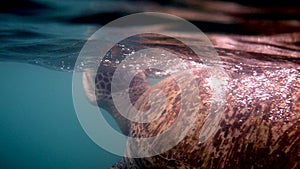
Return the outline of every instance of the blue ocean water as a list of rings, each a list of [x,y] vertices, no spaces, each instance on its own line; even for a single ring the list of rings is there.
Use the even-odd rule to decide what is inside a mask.
[[[72,73],[68,72],[55,71],[45,68],[28,64],[22,63],[0,62],[0,75],[1,79],[0,90],[0,151],[0,169],[24,169],[28,168],[33,169],[47,169],[60,168],[71,169],[80,169],[85,168],[89,169],[102,168],[108,168],[121,158],[111,154],[102,149],[98,146],[85,134],[78,121],[74,109],[72,99]]]

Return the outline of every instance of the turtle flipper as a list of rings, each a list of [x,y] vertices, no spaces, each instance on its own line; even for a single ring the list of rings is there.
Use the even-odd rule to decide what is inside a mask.
[[[123,157],[120,161],[113,165],[110,169],[140,169],[140,167],[133,162],[128,158]]]
[[[93,71],[87,70],[83,73],[83,78],[82,76],[83,82],[82,80],[84,90],[88,100],[89,100],[90,103],[96,106],[97,106],[97,99],[95,95],[95,79],[92,77],[95,77],[95,73],[91,72]]]
[[[123,157],[122,159],[111,167],[109,168],[112,169],[127,169],[126,163]]]

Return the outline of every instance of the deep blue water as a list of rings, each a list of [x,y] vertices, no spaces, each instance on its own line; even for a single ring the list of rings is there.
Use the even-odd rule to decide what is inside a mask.
[[[108,168],[120,158],[105,151],[90,140],[81,127],[77,119],[72,100],[72,73],[55,71],[41,67],[31,65],[22,63],[8,63],[0,62],[0,75],[1,79],[0,92],[0,151],[0,169],[23,169],[27,168],[34,169],[53,169],[51,168],[80,169],[85,168],[89,169],[102,168]]]

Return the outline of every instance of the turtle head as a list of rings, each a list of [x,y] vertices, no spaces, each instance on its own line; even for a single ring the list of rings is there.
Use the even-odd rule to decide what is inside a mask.
[[[96,105],[96,106],[102,103],[103,102],[111,100],[111,89],[110,91],[111,85],[111,76],[106,72],[98,72],[96,73],[91,70],[86,70],[83,74],[83,86],[87,97],[91,104]]]
[[[112,85],[113,85],[116,93],[120,92],[121,93],[128,92],[131,104],[134,105],[137,100],[150,86],[146,78],[146,76],[143,72],[136,74],[129,85],[122,84],[122,79],[127,78],[128,72],[124,71],[119,74],[112,70],[101,70],[99,68],[97,72],[90,70],[86,70],[83,74],[83,87],[85,91],[87,97],[90,103],[94,105],[104,109],[110,113],[116,121],[124,134],[128,134],[130,121],[124,117],[120,113],[115,106],[112,96]],[[115,79],[118,78],[117,83],[112,83],[113,75]]]

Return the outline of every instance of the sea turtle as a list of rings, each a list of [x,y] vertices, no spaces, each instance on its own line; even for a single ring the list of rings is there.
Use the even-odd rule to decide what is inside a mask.
[[[106,58],[110,61],[101,65],[97,72],[96,79],[92,79],[92,71],[85,71],[83,81],[86,93],[91,102],[109,111],[116,120],[124,134],[134,137],[149,137],[158,135],[173,125],[182,104],[182,99],[187,99],[190,103],[187,108],[188,110],[198,107],[194,123],[183,140],[170,150],[154,156],[145,158],[124,158],[111,168],[249,168],[300,168],[300,74],[299,53],[295,56],[286,49],[278,47],[281,52],[269,50],[254,52],[247,51],[248,47],[240,45],[238,49],[234,49],[223,44],[218,40],[225,40],[222,36],[210,36],[221,58],[223,68],[226,73],[224,77],[227,83],[226,88],[226,102],[220,114],[220,119],[212,136],[203,140],[199,132],[202,128],[212,107],[210,99],[212,92],[209,82],[209,70],[205,64],[201,63],[188,48],[181,43],[174,43],[175,39],[162,37],[157,35],[140,36],[138,41],[134,40],[128,40],[113,47]],[[156,76],[157,70],[148,70],[137,74],[130,85],[129,89],[119,89],[129,91],[131,100],[135,108],[144,112],[153,107],[147,116],[155,116],[157,112],[164,112],[151,123],[136,123],[128,120],[118,113],[112,101],[111,84],[112,76],[117,66],[115,60],[123,59],[122,49],[127,48],[131,50],[137,50],[153,46],[162,48],[178,55],[187,63],[192,62],[198,64],[190,69],[193,73],[198,86],[198,91],[190,86],[192,79],[183,71],[177,72],[175,76],[183,80],[180,88],[172,76]],[[197,91],[201,102],[193,102],[193,98],[181,95],[183,90],[192,93]],[[162,106],[158,103],[165,101],[158,99],[150,104],[149,97],[155,91],[155,95],[164,95],[166,105]],[[158,83],[152,84],[148,82],[149,77],[160,78]],[[126,153],[132,153],[131,145],[127,145]],[[161,139],[157,146],[164,145],[165,140]],[[119,78],[126,78],[126,74],[131,72],[124,72]],[[297,36],[290,36],[291,42]],[[147,144],[139,148],[149,148]],[[171,136],[165,139],[172,139]],[[233,41],[229,36],[225,36]],[[247,39],[251,41],[252,37]],[[276,54],[271,52],[279,52]]]

